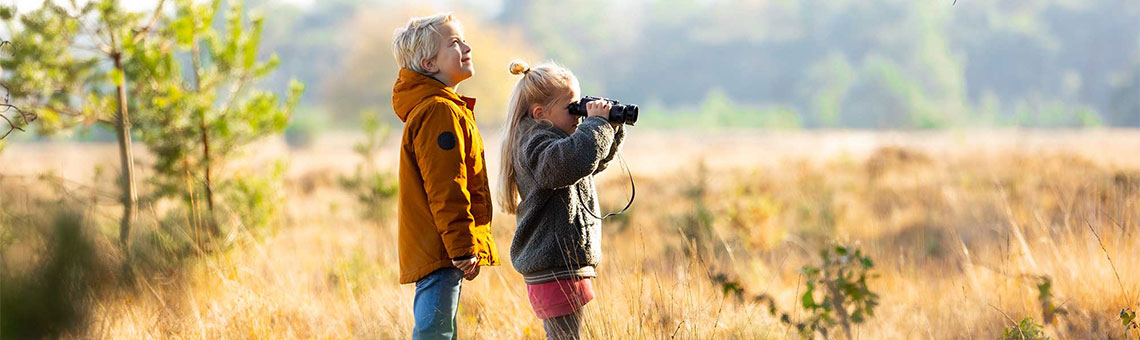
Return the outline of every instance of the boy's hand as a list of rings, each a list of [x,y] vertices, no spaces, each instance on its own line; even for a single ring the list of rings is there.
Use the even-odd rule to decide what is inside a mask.
[[[605,119],[608,123],[609,119],[609,113],[612,106],[610,102],[602,100],[595,100],[586,103],[588,117],[592,117],[596,116]]]
[[[464,275],[464,279],[470,281],[477,277],[480,271],[481,266],[476,265],[473,270],[472,273]]]
[[[473,256],[467,259],[457,260],[452,260],[453,265],[457,268],[463,271],[465,275],[464,277],[470,277],[473,279],[478,272],[478,260],[479,260],[477,256]]]

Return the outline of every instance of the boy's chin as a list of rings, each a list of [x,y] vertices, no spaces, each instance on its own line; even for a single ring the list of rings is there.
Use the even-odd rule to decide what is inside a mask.
[[[457,82],[460,82],[466,80],[470,78],[474,75],[474,70],[472,69],[462,69],[452,78],[457,80]]]

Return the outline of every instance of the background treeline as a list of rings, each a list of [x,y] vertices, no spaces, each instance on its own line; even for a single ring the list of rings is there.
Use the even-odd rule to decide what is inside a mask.
[[[551,59],[571,68],[582,81],[583,91],[642,105],[644,126],[700,128],[738,127],[905,129],[968,127],[1033,127],[1140,126],[1140,3],[1133,1],[1034,0],[1011,2],[975,1],[869,1],[842,0],[756,1],[637,0],[623,1],[447,1],[429,4],[375,0],[335,0],[301,3],[257,0],[243,2],[246,9],[267,16],[259,58],[276,53],[281,60],[277,71],[256,83],[258,87],[282,94],[288,93],[290,79],[298,79],[310,88],[302,96],[289,132],[304,134],[328,128],[357,128],[361,112],[376,114],[389,123],[397,122],[390,112],[390,91],[396,72],[390,49],[391,32],[412,16],[450,10],[462,20],[475,51],[477,76],[462,85],[461,91],[479,98],[481,124],[498,127],[514,79],[504,69],[512,58],[520,57],[534,63]],[[112,139],[112,134],[95,131],[93,138]]]
[[[1140,126],[1140,2],[1111,0],[1095,1],[1043,0],[1009,2],[975,1],[873,1],[837,0],[776,1],[601,1],[505,0],[496,8],[483,2],[455,2],[450,5],[465,23],[476,53],[477,77],[462,89],[480,96],[482,117],[499,118],[512,80],[504,70],[510,58],[520,56],[532,61],[551,59],[570,67],[583,82],[583,91],[641,104],[645,110],[644,123],[653,126],[743,126],[766,127],[932,128],[986,126],[1065,127],[1096,126]],[[301,103],[337,124],[354,123],[360,110],[375,109],[388,120],[390,89],[395,74],[389,47],[391,32],[411,15],[439,10],[378,1],[338,0],[316,2],[310,7],[273,3],[255,4],[276,17],[266,31],[267,49],[282,55],[282,69],[264,85],[282,91],[292,75],[317,89],[306,93]]]

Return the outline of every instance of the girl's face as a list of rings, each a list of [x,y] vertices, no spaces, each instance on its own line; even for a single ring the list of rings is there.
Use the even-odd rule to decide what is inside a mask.
[[[572,89],[570,94],[565,101],[556,102],[548,107],[542,106],[536,107],[533,112],[536,119],[544,119],[550,122],[555,126],[568,134],[572,134],[575,130],[582,117],[571,115],[568,108],[570,104],[578,100],[579,94],[576,89]]]

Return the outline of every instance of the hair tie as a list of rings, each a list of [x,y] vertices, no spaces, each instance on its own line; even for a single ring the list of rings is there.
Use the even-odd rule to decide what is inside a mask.
[[[519,60],[515,60],[510,63],[509,68],[510,73],[516,75],[522,74],[525,75],[530,73],[531,69],[527,63],[523,61]]]

